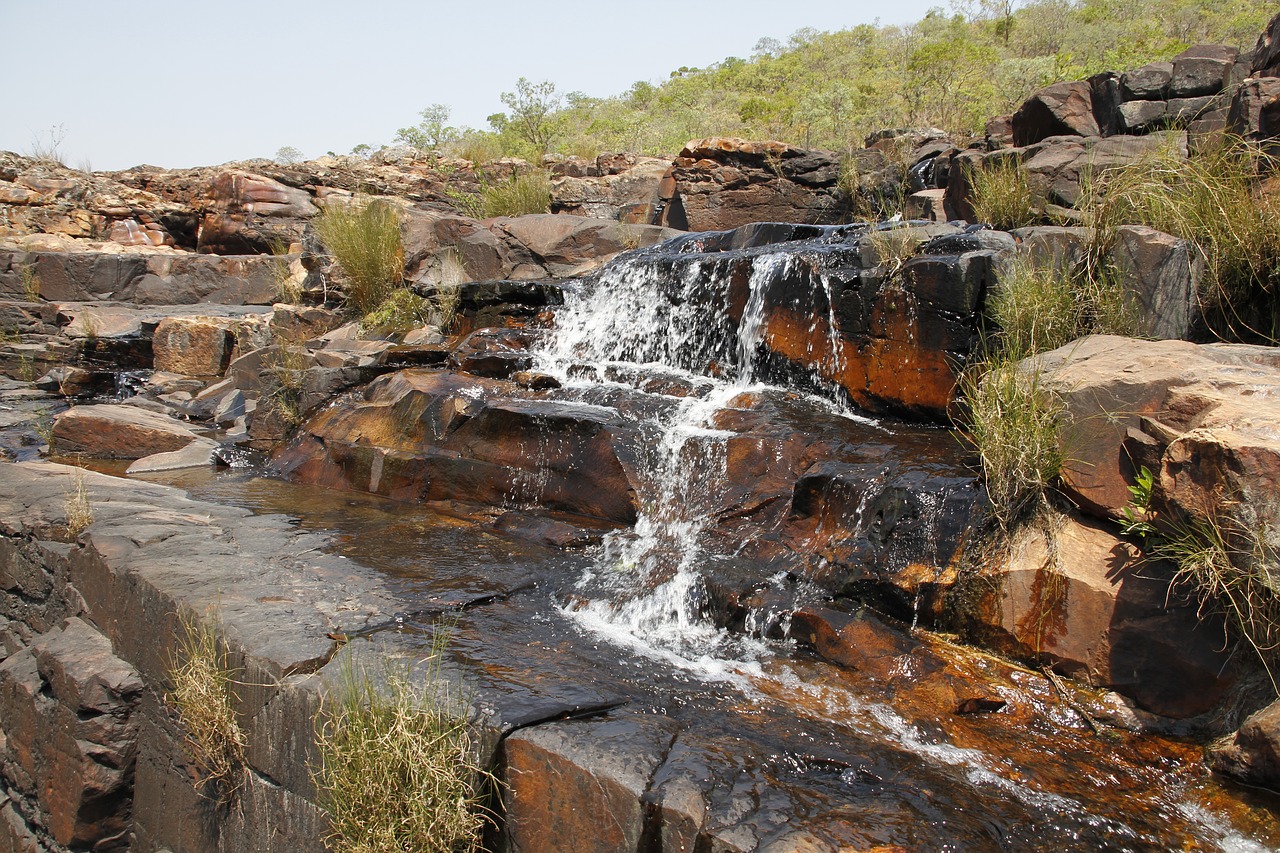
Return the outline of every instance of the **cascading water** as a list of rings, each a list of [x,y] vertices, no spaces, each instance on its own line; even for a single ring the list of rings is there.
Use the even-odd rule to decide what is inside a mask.
[[[641,452],[639,517],[633,529],[609,534],[600,547],[597,560],[578,586],[584,597],[567,608],[573,617],[597,631],[701,668],[715,658],[757,657],[763,647],[746,635],[733,635],[714,626],[704,613],[708,593],[700,569],[704,557],[703,534],[716,519],[730,431],[715,427],[716,414],[733,407],[737,398],[767,389],[760,376],[767,333],[766,299],[771,285],[814,259],[792,252],[763,252],[728,264],[694,256],[674,265],[658,264],[643,256],[609,267],[590,288],[571,293],[538,357],[538,368],[554,375],[568,388],[588,397],[610,383],[645,392],[662,379],[677,392],[653,420],[654,444]],[[830,284],[818,275],[815,301],[826,302],[815,315],[827,318],[827,351],[810,358],[837,371],[843,360]],[[746,277],[745,297],[739,313],[732,311],[734,277]],[[835,409],[834,401],[814,399],[815,405]]]

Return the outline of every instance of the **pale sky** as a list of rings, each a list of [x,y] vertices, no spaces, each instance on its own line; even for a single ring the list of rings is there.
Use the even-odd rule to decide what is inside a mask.
[[[779,3],[775,0],[735,0],[721,4],[660,0],[631,3],[563,1],[552,4],[503,0],[420,2],[401,0],[219,0],[128,3],[81,0],[0,0],[0,20],[6,81],[0,115],[0,149],[28,153],[61,129],[61,154],[67,165],[104,170],[143,164],[182,168],[272,155],[283,146],[297,147],[306,157],[350,150],[355,144],[390,144],[398,128],[417,123],[419,110],[436,102],[452,107],[451,124],[487,128],[486,116],[503,109],[498,97],[521,77],[554,82],[560,91],[602,96],[621,93],[637,80],[659,82],[680,65],[701,67],[729,56],[748,57],[761,36],[785,40],[798,29],[837,30],[863,23],[907,23],[920,19],[938,0]]]

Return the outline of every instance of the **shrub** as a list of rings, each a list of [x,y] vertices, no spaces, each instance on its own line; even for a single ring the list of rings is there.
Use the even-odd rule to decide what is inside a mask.
[[[435,318],[435,309],[431,301],[404,287],[395,290],[376,308],[361,319],[361,328],[379,335],[399,335],[419,326],[434,322]]]
[[[203,619],[191,611],[179,611],[179,628],[176,651],[169,672],[171,689],[166,698],[185,730],[187,751],[195,766],[200,784],[214,787],[217,800],[228,802],[241,785],[247,739],[236,718],[233,692],[234,674],[229,664],[227,653],[217,634],[217,620],[209,617]]]
[[[1138,327],[1137,307],[1124,289],[1122,280],[1104,270],[1090,277],[1085,270],[1074,270],[1059,264],[1036,264],[1029,255],[1019,254],[1006,263],[988,297],[986,312],[998,327],[995,342],[1006,358],[1020,358],[1056,348],[1087,334],[1135,335]]]
[[[997,358],[990,363],[972,368],[961,377],[961,388],[969,416],[968,431],[979,455],[994,517],[1002,529],[1008,530],[1040,499],[1059,476],[1064,460],[1057,438],[1057,428],[1063,405],[1043,384],[1036,370],[1011,358]]]
[[[1185,160],[1177,151],[1162,151],[1129,166],[1113,169],[1085,183],[1081,207],[1091,219],[1098,235],[1095,256],[1105,252],[1115,227],[1126,224],[1143,224],[1194,242],[1204,255],[1205,269],[1201,297],[1211,329],[1221,337],[1274,342],[1280,339],[1280,203],[1261,188],[1259,178],[1280,168],[1280,161],[1239,140],[1228,139]]]
[[[347,301],[355,314],[364,315],[375,309],[403,281],[404,257],[398,213],[394,207],[384,202],[356,201],[347,206],[329,204],[315,221],[315,232],[334,258],[347,280]]]
[[[1010,158],[999,158],[996,162],[969,170],[967,175],[971,190],[970,199],[975,221],[989,224],[996,229],[1004,230],[1036,224],[1043,218],[1045,199],[1032,182],[1029,175],[1017,160]]]
[[[485,775],[478,766],[465,717],[438,685],[438,663],[442,649],[437,645],[423,681],[433,686],[419,687],[411,683],[408,668],[398,668],[385,660],[379,684],[357,663],[346,667],[336,694],[328,698],[316,731],[321,764],[313,770],[320,803],[327,811],[331,829],[330,840],[338,853],[385,853],[391,851],[446,853],[473,848],[485,819],[478,805],[477,790]]]

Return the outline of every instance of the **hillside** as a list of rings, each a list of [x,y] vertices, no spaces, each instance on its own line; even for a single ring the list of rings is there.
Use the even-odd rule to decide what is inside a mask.
[[[403,129],[400,139],[435,148],[443,143],[460,153],[535,155],[546,152],[593,156],[604,150],[671,156],[690,139],[718,135],[774,139],[805,147],[839,151],[860,146],[865,135],[882,127],[937,127],[957,135],[980,134],[988,117],[1008,113],[1034,90],[1054,82],[1079,79],[1104,70],[1132,68],[1171,57],[1193,44],[1210,43],[1250,48],[1275,8],[1258,0],[1124,0],[1030,0],[972,0],[934,11],[908,27],[867,24],[832,33],[798,30],[786,43],[762,38],[750,58],[729,57],[706,68],[680,67],[659,85],[641,81],[616,97],[598,98],[557,91],[553,81],[534,83],[524,80],[503,99],[509,110],[490,117],[492,131],[447,128],[447,107],[433,105],[421,126]]]

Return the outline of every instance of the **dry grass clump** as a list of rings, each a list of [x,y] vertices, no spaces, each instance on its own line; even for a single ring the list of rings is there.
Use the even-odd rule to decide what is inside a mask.
[[[1054,349],[1087,334],[1135,335],[1139,318],[1136,306],[1117,277],[1105,274],[1089,276],[1082,270],[1073,270],[1059,264],[1038,264],[1022,253],[1006,263],[988,298],[986,310],[998,329],[994,341],[1007,358],[1019,358]]]
[[[331,828],[330,842],[337,853],[389,853],[394,850],[421,853],[454,853],[475,848],[484,820],[476,793],[485,773],[479,767],[464,715],[437,686],[420,687],[411,682],[407,668],[399,670],[388,663],[377,682],[367,671],[354,664],[344,672],[342,684],[322,710],[323,722],[318,725],[317,742],[322,761],[314,772],[320,803],[327,812]],[[432,664],[424,682],[434,686],[437,663]]]
[[[94,515],[86,484],[83,470],[77,469],[74,475],[74,482],[72,488],[68,491],[64,504],[64,510],[68,535],[73,539],[77,537],[93,523]],[[50,443],[52,440],[52,430],[50,426]]]
[[[970,199],[975,221],[988,224],[1000,231],[1037,224],[1042,220],[1046,201],[1043,194],[1033,183],[1028,172],[1014,158],[1002,158],[989,165],[969,170],[967,176],[971,188]]]
[[[1214,332],[1225,338],[1274,342],[1280,339],[1280,201],[1266,191],[1260,178],[1280,172],[1280,159],[1238,139],[1225,139],[1219,144],[1185,159],[1176,151],[1159,152],[1132,165],[1110,170],[1081,186],[1085,193],[1081,206],[1098,230],[1100,252],[1107,250],[1108,236],[1119,225],[1143,224],[1194,242],[1204,255],[1205,269],[1201,297]]]
[[[1002,529],[1009,531],[1046,492],[1058,478],[1065,459],[1057,438],[1057,428],[1063,409],[1061,402],[1045,387],[1033,367],[1021,365],[1016,359],[1003,358],[970,370],[961,378],[961,389],[968,412],[968,431],[979,455],[994,517]]]
[[[176,651],[169,672],[171,688],[166,698],[185,730],[187,751],[196,768],[200,784],[212,787],[219,802],[229,801],[242,784],[247,737],[238,722],[234,708],[233,686],[235,681],[226,650],[217,635],[217,620],[207,617],[203,619],[193,612],[180,611]]]
[[[19,266],[19,272],[26,301],[31,302],[40,302],[41,280],[34,264],[28,263]]]
[[[346,298],[354,314],[363,316],[376,308],[403,282],[404,256],[398,213],[393,205],[377,201],[357,201],[345,206],[330,203],[315,221],[316,234],[334,258],[347,280]]]

